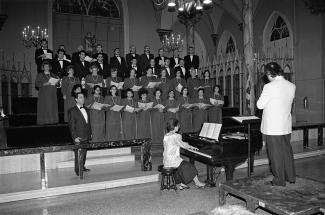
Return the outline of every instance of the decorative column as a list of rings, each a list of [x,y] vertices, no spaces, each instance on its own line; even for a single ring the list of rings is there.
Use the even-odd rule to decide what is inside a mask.
[[[246,103],[244,111],[244,114],[253,115],[255,112],[255,93],[254,95],[255,89],[255,85],[254,64],[253,57],[254,59],[253,52],[253,9],[252,0],[243,0],[244,5],[243,6],[243,32],[244,54],[244,60],[243,64],[246,83],[246,88],[245,86],[246,94],[246,100],[245,98]]]

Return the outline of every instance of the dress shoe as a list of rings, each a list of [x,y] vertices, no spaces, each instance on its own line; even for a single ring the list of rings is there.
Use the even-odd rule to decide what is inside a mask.
[[[75,170],[75,173],[78,177],[79,175],[79,171]]]
[[[83,169],[84,172],[89,172],[91,170],[85,167]]]

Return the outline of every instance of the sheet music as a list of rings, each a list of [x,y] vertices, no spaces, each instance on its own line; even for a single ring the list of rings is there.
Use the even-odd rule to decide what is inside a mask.
[[[156,105],[152,108],[159,109],[164,109],[166,107],[161,104],[158,104]]]
[[[235,139],[242,140],[247,139],[246,134],[238,132],[234,133],[224,134],[222,138],[225,139]]]
[[[131,88],[134,92],[139,91],[139,89],[143,88],[141,87],[143,86],[137,86],[135,85]]]
[[[234,116],[231,118],[241,123],[245,120],[256,120],[261,118],[254,116]]]
[[[216,140],[220,139],[219,138],[220,133],[222,125],[223,124],[212,123],[204,123],[200,132],[199,136],[208,138]]]
[[[114,105],[114,106],[110,108],[110,110],[118,112],[123,108],[124,108],[124,106],[118,105]]]
[[[110,105],[97,102],[94,102],[92,106],[93,109],[97,110],[101,110],[105,107],[108,107]]]
[[[114,86],[118,89],[122,89],[123,88],[124,82],[117,82],[111,81],[110,85],[113,86]]]
[[[146,110],[147,110],[153,107],[153,102],[145,103],[138,102],[139,109],[140,108]]]
[[[195,106],[195,104],[190,104],[186,103],[181,106],[187,109],[189,109]]]
[[[135,108],[132,107],[128,105],[126,105],[125,110],[126,111],[132,113],[135,111]]]
[[[210,99],[210,103],[213,105],[220,105],[224,104],[224,101],[211,98]]]
[[[169,108],[167,111],[174,113],[175,113],[179,110],[178,106],[177,108]]]
[[[52,59],[52,53],[45,53],[45,59]]]
[[[176,90],[179,92],[181,92],[183,87],[180,83],[176,86]]]
[[[47,81],[51,84],[49,85],[53,85],[53,86],[57,84],[60,79],[55,79],[57,78],[50,77],[49,81]]]
[[[97,61],[95,59],[88,56],[87,57],[86,55],[84,60],[88,62],[90,62]]]
[[[147,88],[154,88],[160,85],[162,83],[160,82],[149,82],[147,86]]]

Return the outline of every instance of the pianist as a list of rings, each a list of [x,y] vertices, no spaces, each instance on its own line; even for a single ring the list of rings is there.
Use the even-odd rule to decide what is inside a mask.
[[[182,136],[176,132],[179,132],[180,126],[179,121],[173,118],[168,120],[166,128],[168,133],[164,135],[163,144],[164,142],[163,163],[165,168],[177,168],[175,176],[175,180],[178,185],[179,183],[179,189],[181,190],[190,188],[187,184],[193,180],[195,184],[199,189],[205,186],[205,184],[199,181],[198,176],[198,172],[193,163],[185,161],[180,157],[180,149],[181,147],[185,149],[192,150],[199,150],[192,146],[187,143],[182,141]]]

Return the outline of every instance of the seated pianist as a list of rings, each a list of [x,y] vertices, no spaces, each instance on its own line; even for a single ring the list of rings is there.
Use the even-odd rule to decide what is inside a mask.
[[[166,129],[168,133],[164,135],[163,144],[164,142],[163,163],[165,168],[177,168],[176,172],[175,177],[176,184],[179,184],[179,189],[181,190],[190,188],[187,184],[193,181],[198,188],[202,188],[206,185],[198,180],[198,172],[195,166],[191,163],[183,160],[180,156],[180,148],[183,148],[191,150],[199,150],[195,147],[191,146],[187,143],[182,141],[182,136],[177,133],[181,127],[177,119],[172,118],[167,121]]]

